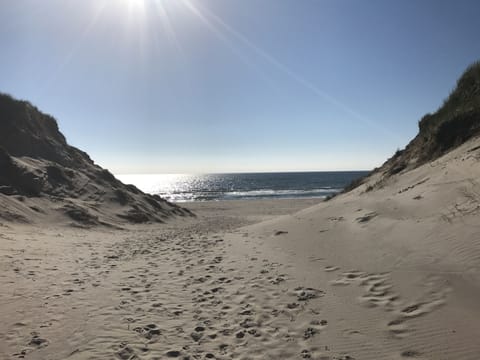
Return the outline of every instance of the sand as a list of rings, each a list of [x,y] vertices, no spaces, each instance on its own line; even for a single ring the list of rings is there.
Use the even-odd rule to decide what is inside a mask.
[[[124,231],[99,227],[90,230],[47,224],[43,227],[5,223],[0,228],[0,319],[0,358],[53,359],[209,359],[294,359],[351,360],[392,359],[478,360],[480,356],[480,223],[478,219],[480,208],[480,139],[468,142],[434,162],[377,184],[374,191],[367,191],[368,187],[379,180],[374,178],[360,188],[327,202],[317,200],[266,200],[194,203],[185,205],[197,214],[197,218],[180,218],[165,224],[128,226]]]

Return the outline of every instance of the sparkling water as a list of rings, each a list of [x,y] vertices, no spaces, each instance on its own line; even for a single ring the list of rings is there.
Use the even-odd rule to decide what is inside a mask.
[[[122,182],[135,185],[144,192],[158,195],[170,201],[177,202],[214,200],[256,199],[279,198],[322,198],[340,191],[352,181],[369,173],[365,171],[343,171],[339,172],[297,172],[275,173],[243,173],[194,175],[178,174],[140,174],[116,175]]]

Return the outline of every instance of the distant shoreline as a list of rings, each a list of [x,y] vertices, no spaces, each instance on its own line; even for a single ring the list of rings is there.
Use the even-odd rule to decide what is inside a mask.
[[[271,199],[301,199],[308,198],[323,199],[336,194],[340,192],[353,181],[366,175],[368,171],[340,171],[338,172],[299,172],[277,173],[246,173],[224,174],[188,175],[158,174],[136,175],[116,175],[122,182],[132,184],[147,193],[157,195],[171,202],[180,203],[200,201]]]
[[[239,203],[243,202],[247,203],[256,202],[293,202],[293,201],[297,202],[317,200],[318,202],[324,201],[325,198],[321,197],[308,197],[296,198],[293,197],[289,198],[263,198],[241,199],[219,199],[203,200],[181,201],[175,203],[180,204],[183,206],[190,204],[205,203],[221,203],[225,204],[234,203]]]

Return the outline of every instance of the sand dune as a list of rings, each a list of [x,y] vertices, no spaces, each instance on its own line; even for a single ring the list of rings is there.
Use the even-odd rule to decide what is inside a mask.
[[[476,112],[480,68],[477,64],[463,75],[457,88],[439,111],[420,120],[420,135],[351,191],[324,202],[317,200],[278,200],[192,203],[186,210],[121,183],[78,150],[67,145],[54,121],[22,101],[13,103],[41,119],[35,123],[45,134],[44,138],[32,138],[32,132],[17,131],[34,139],[33,150],[2,140],[8,147],[0,152],[0,166],[8,171],[0,173],[0,314],[0,358],[37,359],[279,359],[358,360],[386,359],[473,360],[480,359],[480,229],[478,219],[480,211],[480,150]],[[169,221],[162,224],[132,225],[125,222]],[[0,97],[11,106],[12,99]]]
[[[118,227],[125,223],[163,222],[174,216],[193,216],[190,212],[155,195],[146,194],[132,185],[126,185],[119,181],[107,170],[94,163],[86,153],[69,145],[61,132],[55,119],[41,112],[29,102],[17,100],[0,93],[0,219],[9,222],[41,224],[52,222],[87,228],[100,225],[111,227]]]
[[[319,289],[325,293],[319,300],[312,301],[310,311],[316,306],[329,323],[328,328],[307,348],[314,358],[348,356],[357,359],[393,359],[402,358],[441,359],[479,359],[480,347],[476,339],[480,333],[479,281],[480,249],[478,221],[480,206],[480,189],[478,164],[480,139],[475,139],[437,160],[409,172],[392,177],[376,190],[365,192],[378,179],[374,177],[353,192],[292,215],[242,229],[249,237],[235,236],[229,240],[247,250],[252,245],[260,257],[270,253],[275,261],[287,265],[286,274],[296,281],[288,287],[301,286]],[[319,344],[326,344],[331,351],[325,351]],[[300,352],[302,346],[297,346],[296,353]]]
[[[2,228],[1,271],[0,276],[2,321],[0,354],[5,358],[54,359],[164,359],[343,359],[478,359],[480,353],[479,336],[480,294],[479,282],[480,250],[478,220],[480,186],[478,169],[474,166],[480,156],[480,139],[473,139],[443,157],[408,172],[394,175],[373,190],[367,192],[375,177],[351,192],[313,206],[314,200],[279,201],[241,202],[191,204],[198,217],[162,225],[134,226],[128,230],[38,229],[8,225]]]

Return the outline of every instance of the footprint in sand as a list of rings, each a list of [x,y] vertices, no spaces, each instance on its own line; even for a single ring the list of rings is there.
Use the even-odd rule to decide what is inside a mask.
[[[170,350],[172,351],[168,351],[165,355],[170,358],[175,358],[180,356],[181,354],[181,352],[176,350]]]
[[[405,323],[405,320],[401,318],[398,318],[391,321],[387,324],[389,332],[395,336],[401,338],[399,337],[403,337],[407,335],[409,330]]]
[[[368,276],[362,281],[360,285],[364,287],[366,292],[361,298],[362,301],[366,301],[369,306],[378,306],[380,305],[392,310],[397,304],[399,296],[391,291],[393,287],[388,281],[389,277],[385,274],[374,274]]]
[[[32,332],[32,338],[29,343],[28,345],[34,346],[37,348],[42,348],[48,346],[49,343],[48,340],[41,338],[40,338],[38,334],[34,332],[33,334]]]
[[[360,278],[361,278],[366,275],[364,274],[366,273],[359,271],[353,270],[351,271],[342,273],[340,278],[334,280],[330,282],[332,285],[337,286],[349,285],[355,282]]]
[[[374,218],[378,216],[379,215],[375,212],[371,212],[355,219],[359,223],[364,223],[368,222]]]
[[[135,352],[132,347],[131,347],[127,345],[122,345],[122,348],[116,353],[117,357],[121,359],[122,360],[127,360],[136,358]]]
[[[271,277],[268,278],[270,283],[274,285],[277,285],[281,283],[286,281],[288,278],[286,274],[281,274],[273,278]]]
[[[405,358],[414,358],[420,356],[420,353],[416,351],[410,350],[406,350],[401,353],[401,356]]]
[[[149,340],[153,339],[155,337],[160,335],[161,331],[156,324],[149,324],[143,327],[137,327],[132,330],[136,332],[145,338]]]
[[[294,289],[293,295],[296,296],[298,301],[306,301],[320,297],[325,295],[325,292],[321,290],[316,289],[307,287],[308,288],[302,287],[298,287]]]

